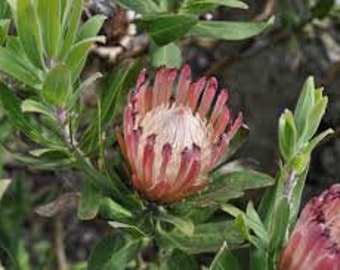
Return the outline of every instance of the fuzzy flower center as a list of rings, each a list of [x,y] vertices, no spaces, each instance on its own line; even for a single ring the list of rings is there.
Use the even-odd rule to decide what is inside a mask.
[[[163,106],[159,106],[146,114],[141,121],[140,126],[142,127],[144,140],[150,135],[155,134],[156,136],[156,145],[160,150],[164,144],[169,143],[175,151],[182,151],[186,148],[190,149],[194,143],[202,149],[208,146],[209,131],[203,121],[198,115],[194,116],[189,108],[173,105],[169,108]]]
[[[141,160],[144,146],[149,136],[155,135],[155,149],[160,149],[155,152],[155,161],[153,165],[153,178],[157,178],[160,170],[162,159],[162,152],[161,150],[165,144],[170,144],[172,151],[171,159],[166,170],[166,175],[169,181],[175,181],[180,165],[181,155],[184,150],[192,150],[194,146],[199,147],[203,155],[202,158],[202,170],[209,166],[211,151],[211,142],[208,140],[212,133],[210,129],[198,114],[193,115],[191,108],[173,104],[170,108],[164,105],[159,106],[148,112],[138,121],[138,125],[142,130],[138,152]],[[201,178],[197,178],[197,183],[199,184]]]

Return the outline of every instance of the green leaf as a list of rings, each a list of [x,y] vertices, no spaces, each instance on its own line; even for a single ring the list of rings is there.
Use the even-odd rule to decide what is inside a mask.
[[[61,5],[60,0],[38,0],[38,12],[40,21],[40,25],[42,29],[42,34],[43,42],[46,54],[53,60],[57,55],[59,47],[61,36]]]
[[[285,111],[281,116],[279,122],[279,144],[280,152],[283,157],[286,161],[290,159],[297,151],[296,146],[297,148],[297,128],[296,128],[293,114],[289,110],[285,110]]]
[[[329,14],[336,2],[335,0],[320,0],[311,8],[312,16],[315,18],[322,19],[326,17]]]
[[[274,221],[270,226],[269,231],[270,229],[270,248],[273,250],[277,249],[281,249],[284,240],[287,233],[288,226],[290,213],[290,207],[288,203],[287,198],[283,197],[282,197],[275,208],[274,213],[274,217],[276,217],[272,220]]]
[[[236,220],[235,221],[242,233],[243,233],[244,237],[250,241],[253,241],[255,245],[263,247],[266,247],[269,242],[269,237],[267,231],[262,222],[259,218],[255,218],[253,217],[255,216],[246,214],[242,211],[236,207],[230,204],[225,204],[220,207],[220,208],[232,216],[236,218]],[[256,240],[248,233],[248,228],[252,230],[258,237],[259,240],[254,241],[252,240]],[[248,209],[247,209],[248,212],[250,210]],[[249,204],[248,207],[249,208]]]
[[[297,129],[300,137],[302,133],[305,129],[305,127],[309,113],[313,106],[314,106],[315,100],[314,94],[315,90],[315,86],[313,77],[308,77],[303,86],[303,88],[298,100],[294,113],[295,120]]]
[[[194,259],[184,252],[178,249],[174,249],[171,253],[161,260],[161,263],[160,270],[177,270],[186,269],[195,270],[199,270],[200,268],[196,261]]]
[[[100,243],[96,246],[91,255],[88,262],[88,270],[122,270],[126,269],[127,264],[137,256],[141,242],[139,239],[133,239],[127,235],[124,235],[120,233],[115,233],[115,234],[107,236],[101,239]]]
[[[186,12],[195,14],[199,14],[213,9],[219,6],[224,6],[232,8],[247,9],[248,7],[249,6],[245,3],[237,0],[186,0],[182,6],[181,7],[181,12]]]
[[[116,0],[115,2],[127,9],[130,9],[134,11],[143,15],[155,13],[160,12],[161,10],[156,4],[154,1],[150,0]]]
[[[34,156],[35,157],[41,157],[45,155],[54,153],[63,154],[67,156],[67,153],[68,149],[64,147],[60,147],[58,148],[42,148],[31,150],[29,151],[30,155]]]
[[[157,218],[162,221],[169,223],[173,225],[178,229],[184,234],[188,236],[192,236],[194,232],[195,228],[195,227],[193,223],[190,219],[182,217],[177,217],[164,212],[162,212]]]
[[[3,105],[3,107],[9,118],[15,127],[19,128],[22,132],[32,140],[44,146],[59,146],[60,141],[55,141],[55,136],[46,136],[38,123],[33,119],[22,113],[20,105],[20,101],[14,94],[14,93],[3,84],[0,84],[0,99]]]
[[[8,19],[0,19],[0,46],[3,46],[7,38],[9,26],[11,21]]]
[[[220,222],[200,224],[195,226],[195,231],[192,236],[188,236],[183,234],[177,229],[170,232],[167,232],[158,227],[158,234],[157,238],[163,248],[177,248],[189,254],[196,254],[210,252],[217,252],[222,245],[226,241],[230,248],[236,248],[244,243],[244,238],[240,234],[238,230],[235,226],[233,221],[222,221]]]
[[[266,187],[274,184],[275,180],[268,175],[258,172],[251,170],[241,170],[230,172],[223,173],[223,167],[222,167],[214,173],[214,180],[210,185],[208,190],[204,191],[200,194],[192,196],[187,199],[187,203],[191,203],[193,204],[202,206],[207,205],[224,203],[231,199],[237,198],[243,196],[245,190]]]
[[[66,66],[62,64],[57,65],[57,66],[50,70],[44,82],[42,92],[42,96],[47,102],[56,106],[63,106],[71,90],[71,76],[70,72]]]
[[[100,72],[96,72],[90,76],[84,81],[80,84],[78,88],[70,94],[70,96],[67,101],[67,108],[70,110],[75,106],[77,102],[80,98],[81,92],[97,80],[103,77],[103,76]]]
[[[139,61],[135,62],[132,62],[118,66],[113,75],[109,77],[107,87],[103,92],[101,96],[100,108],[101,114],[100,119],[98,119],[91,124],[85,132],[82,138],[80,143],[81,147],[92,150],[97,148],[99,144],[98,140],[99,126],[103,132],[108,126],[112,124],[118,113],[119,105],[125,106],[126,100],[122,98],[126,98],[128,92],[134,85],[141,67]]]
[[[214,21],[200,21],[194,26],[193,26],[188,35],[195,36],[211,38],[215,39],[234,40],[241,40],[252,37],[259,34],[267,29],[273,25],[274,21],[274,17],[271,17],[268,21],[263,23],[243,22],[236,22]]]
[[[62,24],[64,40],[62,46],[59,56],[63,57],[70,52],[69,51],[74,43],[76,38],[79,22],[80,24],[80,20],[82,9],[83,0],[67,0],[67,2],[64,13],[63,14]]]
[[[111,199],[107,197],[103,198],[100,204],[100,207],[99,212],[101,216],[102,217],[109,220],[113,220],[117,221],[121,220],[125,220],[129,218],[133,218],[134,216],[131,211],[127,209],[121,205]]]
[[[2,19],[6,19],[11,17],[10,7],[7,2],[8,1],[0,1],[0,18]]]
[[[0,179],[0,201],[3,196],[5,192],[11,183],[11,180],[9,179]]]
[[[11,155],[14,159],[22,163],[31,168],[42,170],[54,171],[57,169],[64,169],[70,166],[74,161],[73,159],[69,158],[65,158],[57,159],[55,158],[51,159],[35,158],[31,156],[23,155],[19,154],[15,152],[12,152],[7,149],[6,149]]]
[[[99,37],[88,38],[90,39],[83,40],[75,44],[68,53],[65,58],[65,62],[67,66],[70,70],[72,75],[72,83],[79,79],[80,72],[81,72],[85,63],[86,59],[91,47],[94,42],[99,42],[104,43],[105,41],[105,37],[101,36],[97,36]]]
[[[158,46],[162,46],[167,44],[178,39],[187,33],[197,22],[197,18],[191,15],[177,14],[166,14],[164,15],[152,15],[143,17],[138,23],[141,27],[147,31]]]
[[[216,255],[209,268],[209,270],[226,270],[224,269],[231,270],[241,270],[239,263],[228,248],[226,242],[224,242],[218,253]]]
[[[308,117],[307,127],[305,133],[304,132],[306,141],[308,141],[314,135],[318,128],[322,118],[324,116],[327,106],[328,102],[328,98],[324,96],[324,98],[315,104],[307,117]]]
[[[175,43],[170,43],[170,44],[157,48],[152,55],[152,65],[155,67],[164,66],[171,67],[175,67],[179,68],[181,66],[182,62],[181,50],[180,49]]]
[[[84,184],[84,188],[83,186],[78,209],[77,216],[80,220],[89,220],[95,218],[99,209],[101,202],[102,196],[102,192],[97,187],[93,186],[93,185],[87,177],[85,177]]]
[[[308,153],[310,154],[313,150],[323,139],[329,135],[334,133],[334,130],[332,129],[326,129],[328,130],[324,131],[311,140],[308,144],[304,150],[304,152]]]
[[[25,99],[21,104],[21,108],[22,112],[26,112],[37,113],[42,114],[50,118],[50,119],[54,119],[55,118],[52,110],[51,109],[51,108],[40,102],[32,99]]]
[[[22,61],[22,59],[19,59],[17,55],[13,54],[15,53],[9,49],[0,46],[0,70],[6,74],[10,76],[11,76],[19,81],[24,83],[32,87],[33,88],[39,88],[40,82],[37,76],[26,67]]]
[[[296,183],[293,189],[291,201],[290,199],[290,209],[289,230],[291,230],[295,224],[300,208],[301,201],[302,195],[304,189],[305,183],[309,169],[309,163],[307,167],[306,167],[304,172],[299,175],[296,176]]]
[[[31,1],[32,0],[21,0],[17,1],[16,20],[16,25],[22,46],[27,56],[32,62],[36,66],[43,69],[44,68],[42,52],[42,37],[38,19],[37,13]]]
[[[77,37],[77,41],[85,40],[89,38],[95,37],[98,33],[103,24],[106,19],[106,16],[102,15],[97,15],[92,17],[88,20],[80,27]]]

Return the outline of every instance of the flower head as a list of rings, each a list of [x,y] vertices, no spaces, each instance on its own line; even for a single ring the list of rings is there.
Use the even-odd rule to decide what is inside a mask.
[[[206,187],[208,183],[208,174],[224,153],[230,140],[242,124],[242,117],[240,113],[235,121],[231,121],[230,112],[226,104],[228,97],[226,90],[218,91],[217,79],[213,77],[209,79],[203,77],[195,82],[191,82],[191,68],[186,64],[180,71],[176,69],[163,67],[158,69],[153,86],[149,86],[144,69],[139,76],[136,87],[130,95],[124,114],[124,120],[123,136],[118,133],[118,141],[130,165],[132,173],[132,182],[134,187],[150,200],[158,202],[175,202]]]
[[[280,266],[280,270],[329,270],[340,270],[340,184],[335,184],[329,189],[325,191],[318,197],[312,199],[303,210],[301,215],[287,245],[284,250],[281,259]]]

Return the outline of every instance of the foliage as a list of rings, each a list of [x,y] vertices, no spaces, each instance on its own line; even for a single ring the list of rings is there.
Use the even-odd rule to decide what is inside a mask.
[[[16,161],[32,169],[52,172],[69,170],[80,175],[83,180],[76,216],[81,220],[101,219],[114,229],[113,233],[103,237],[93,251],[85,267],[78,269],[123,269],[127,266],[137,268],[146,263],[141,260],[143,251],[151,245],[157,246],[155,258],[150,264],[161,269],[200,268],[194,255],[211,254],[206,266],[213,270],[224,269],[241,269],[242,264],[238,261],[235,250],[246,248],[250,250],[253,269],[276,269],[278,258],[296,220],[312,151],[333,130],[329,129],[316,135],[328,101],[320,88],[316,88],[312,77],[307,79],[294,112],[285,109],[279,120],[278,137],[281,160],[280,168],[275,178],[240,163],[232,163],[229,159],[246,139],[248,129],[244,126],[230,143],[229,151],[223,160],[210,175],[211,181],[209,189],[177,203],[168,205],[156,205],[143,199],[131,187],[122,155],[116,146],[117,139],[111,124],[120,124],[126,99],[142,67],[140,59],[117,64],[115,70],[110,75],[95,73],[84,81],[81,75],[91,49],[97,44],[105,42],[105,37],[98,34],[106,18],[99,14],[81,24],[83,0],[8,0],[0,2],[0,99],[2,115],[0,125],[1,130],[9,130],[9,134],[0,134],[1,145],[0,160],[2,165],[4,155],[10,154]],[[253,37],[270,29],[274,23],[274,16],[263,22],[220,21],[203,20],[201,15],[220,6],[228,8],[247,9],[249,5],[237,0],[219,0],[211,1],[189,0],[182,1],[116,0],[117,5],[141,14],[136,23],[152,40],[148,57],[154,67],[165,66],[180,67],[183,63],[181,41],[189,37],[217,40],[238,41]],[[18,219],[11,220],[9,210],[1,206],[0,249],[4,246],[6,254],[4,262],[9,269],[30,269],[29,255],[20,236],[20,230],[24,223],[23,216],[33,210],[39,200],[28,201],[22,184],[27,179],[0,180],[0,200],[11,181],[10,194],[16,203],[13,213]],[[243,197],[247,190],[266,189],[259,205],[248,202],[245,210],[239,209],[232,199]],[[309,18],[323,19],[332,11],[334,1],[318,1],[312,6],[308,6]],[[289,29],[297,28],[303,21],[285,0],[280,0],[284,15],[282,19]],[[96,94],[94,108],[88,108],[81,96],[89,85],[99,82],[103,86],[101,92]],[[12,21],[15,28],[14,35],[9,29]]]

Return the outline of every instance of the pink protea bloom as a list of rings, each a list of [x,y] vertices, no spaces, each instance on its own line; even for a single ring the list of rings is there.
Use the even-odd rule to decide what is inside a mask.
[[[313,198],[306,206],[303,210],[289,241],[282,254],[279,270],[340,270],[340,184],[335,184],[329,189],[325,191],[318,197]]]
[[[154,81],[153,86],[149,86],[145,70],[140,73],[135,89],[130,95],[129,100],[124,113],[123,136],[118,132],[117,137],[122,150],[126,158],[129,162],[132,173],[132,185],[149,200],[164,203],[175,202],[206,187],[208,183],[208,173],[216,164],[226,150],[230,140],[242,124],[242,117],[241,113],[232,123],[229,109],[226,104],[228,97],[226,90],[217,91],[218,83],[216,77],[208,78],[203,77],[195,82],[191,82],[191,68],[186,64],[180,71],[174,68],[159,68]]]

